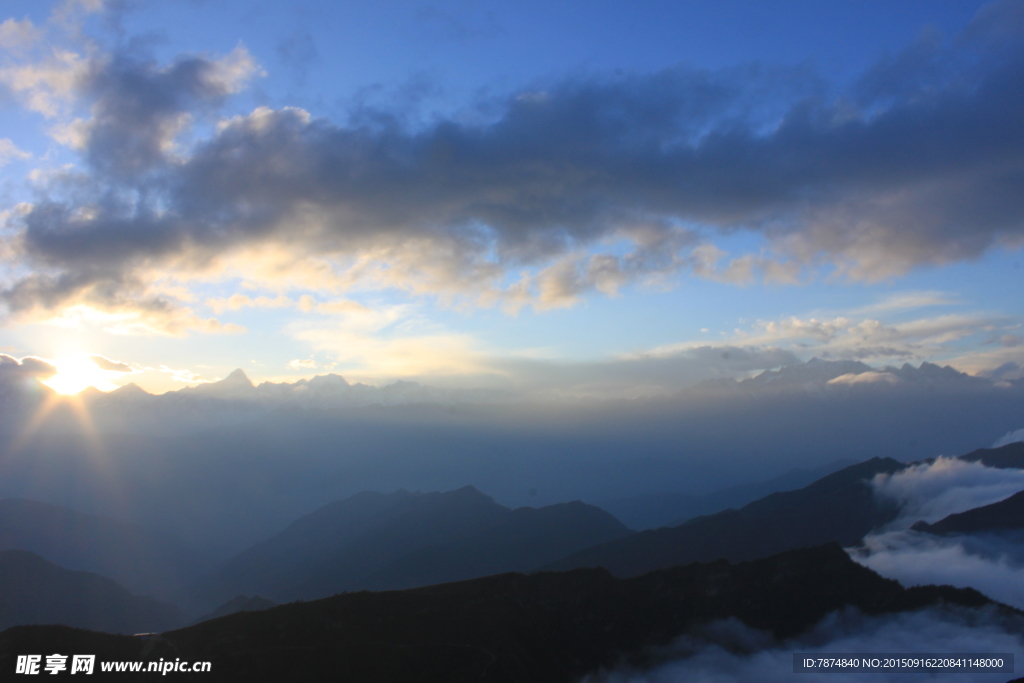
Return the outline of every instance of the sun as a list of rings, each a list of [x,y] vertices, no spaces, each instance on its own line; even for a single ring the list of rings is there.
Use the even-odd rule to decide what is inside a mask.
[[[103,391],[110,391],[117,388],[109,379],[112,373],[99,367],[87,356],[70,356],[55,360],[51,363],[57,368],[57,373],[41,382],[63,396],[76,394],[90,386]]]

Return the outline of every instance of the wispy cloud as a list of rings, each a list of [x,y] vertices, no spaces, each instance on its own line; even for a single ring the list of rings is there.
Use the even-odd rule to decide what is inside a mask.
[[[905,585],[943,584],[974,588],[993,598],[1024,609],[1024,554],[1020,550],[1021,533],[1015,532],[942,537],[910,529],[913,523],[920,520],[933,523],[948,516],[1001,501],[1024,489],[1024,470],[987,467],[981,463],[941,457],[933,461],[915,464],[891,475],[877,475],[871,482],[876,496],[882,501],[900,506],[898,518],[884,529],[865,537],[863,546],[849,550],[854,559],[885,576],[896,579]]]
[[[853,313],[834,317],[807,317],[793,316],[772,320],[759,320],[733,330],[721,343],[742,347],[777,347],[786,349],[806,359],[812,356],[837,359],[854,359],[872,363],[906,362],[945,357],[961,369],[976,371],[993,368],[1006,361],[995,358],[996,354],[984,351],[963,352],[957,342],[975,337],[980,345],[984,336],[1016,328],[1019,322],[1010,317],[973,313],[950,314],[892,322]],[[661,347],[656,351],[669,352],[697,346],[696,342]],[[1007,356],[1017,357],[1024,352],[1013,349]],[[912,308],[901,303],[898,308]],[[886,310],[893,310],[889,303]]]

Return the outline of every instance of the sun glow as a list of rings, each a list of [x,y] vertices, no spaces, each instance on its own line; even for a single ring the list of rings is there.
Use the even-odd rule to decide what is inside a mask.
[[[41,382],[60,394],[67,395],[76,394],[90,386],[103,391],[110,391],[117,388],[110,380],[111,375],[117,374],[99,367],[87,356],[72,356],[53,361],[53,365],[57,368],[57,373]]]

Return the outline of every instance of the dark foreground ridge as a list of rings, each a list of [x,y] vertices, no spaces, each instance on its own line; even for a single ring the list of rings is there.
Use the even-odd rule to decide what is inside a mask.
[[[785,639],[809,629],[828,613],[849,606],[873,615],[918,609],[946,602],[972,609],[993,603],[975,590],[932,586],[907,589],[853,562],[837,543],[733,565],[723,561],[664,569],[633,579],[616,579],[604,569],[582,569],[561,573],[507,574],[404,591],[349,593],[307,603],[293,603],[258,612],[238,613],[165,634],[149,641],[54,626],[22,626],[0,633],[0,676],[10,676],[16,655],[28,653],[96,653],[97,661],[130,659],[212,661],[211,673],[173,673],[175,680],[309,681],[313,680],[442,682],[491,681],[571,682],[600,668],[627,664],[641,667],[656,663],[658,649],[697,624],[731,617]],[[1020,619],[1020,612],[999,606],[1008,619]],[[117,674],[117,680],[132,680],[129,674]],[[151,680],[154,674],[141,674],[138,680]]]

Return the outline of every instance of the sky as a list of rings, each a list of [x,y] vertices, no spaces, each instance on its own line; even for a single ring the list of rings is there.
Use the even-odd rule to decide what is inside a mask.
[[[446,386],[521,386],[568,373],[578,378],[566,391],[589,392],[588,373],[620,368],[598,390],[617,396],[657,395],[715,376],[743,376],[816,356],[877,365],[934,362],[995,379],[1024,377],[1024,252],[1024,2],[547,2],[231,2],[223,0],[8,2],[0,20],[0,354],[49,369],[44,380],[61,393],[135,383],[154,394],[219,379],[241,366],[254,381],[292,381],[330,372],[375,385],[405,379]],[[683,370],[654,377],[634,361],[651,360]]]

